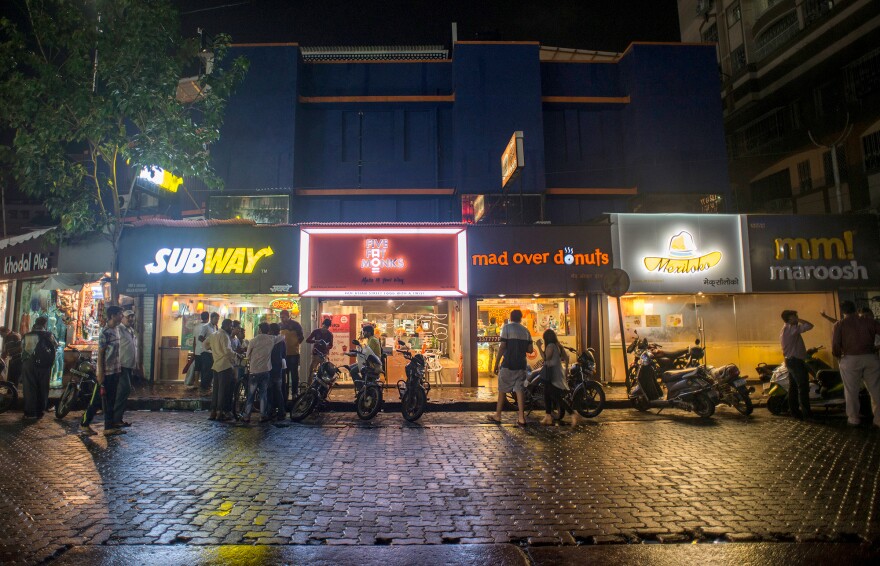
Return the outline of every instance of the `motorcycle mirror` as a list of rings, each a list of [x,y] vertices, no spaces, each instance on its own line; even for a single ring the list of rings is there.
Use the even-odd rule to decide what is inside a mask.
[[[356,340],[352,340],[352,345],[358,346],[360,345],[359,341]]]
[[[398,340],[398,344],[401,346],[404,346],[405,344],[406,343],[402,340]]]
[[[701,341],[698,337],[695,341],[695,345],[699,345],[701,342]]]

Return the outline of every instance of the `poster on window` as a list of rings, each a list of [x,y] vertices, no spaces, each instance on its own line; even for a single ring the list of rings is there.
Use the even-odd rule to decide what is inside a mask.
[[[661,319],[661,315],[645,315],[645,328],[660,328],[662,325]]]
[[[337,366],[343,365],[347,366],[353,363],[351,358],[345,354],[351,350],[352,331],[356,326],[356,314],[322,314],[320,318],[322,320],[329,318],[331,321],[330,331],[333,335],[333,345],[330,351],[330,361]]]
[[[683,325],[683,316],[680,312],[679,314],[671,314],[667,315],[667,326],[671,328],[681,328]]]

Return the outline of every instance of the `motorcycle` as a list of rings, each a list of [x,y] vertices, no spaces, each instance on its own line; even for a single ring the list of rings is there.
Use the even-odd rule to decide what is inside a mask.
[[[750,415],[753,411],[753,404],[749,394],[755,390],[746,386],[746,380],[742,378],[739,368],[734,364],[728,364],[717,369],[710,366],[699,366],[709,382],[713,384],[715,390],[719,397],[719,402],[731,406],[744,415]]]
[[[10,381],[0,380],[0,414],[15,406],[18,398],[18,391],[14,384]],[[0,372],[4,371],[6,367],[4,363],[0,360]]]
[[[699,366],[701,359],[705,357],[705,350],[700,346],[701,342],[699,338],[695,340],[695,345],[683,349],[668,351],[663,350],[661,345],[648,342],[647,338],[640,338],[636,330],[635,337],[626,349],[627,353],[635,355],[627,371],[625,384],[629,395],[633,385],[636,383],[639,369],[639,360],[643,352],[650,351],[652,360],[655,366],[655,375],[660,376],[667,371]]]
[[[845,399],[843,383],[839,371],[831,368],[822,360],[814,355],[824,348],[820,346],[808,349],[805,363],[807,367],[809,379],[809,400],[811,409],[845,409]],[[764,392],[767,397],[767,408],[774,416],[789,412],[788,396],[790,375],[785,365],[771,366],[762,363],[756,368],[761,376]],[[863,388],[859,393],[861,413],[869,416],[871,406],[867,391]],[[765,380],[769,370],[769,380]]]
[[[596,365],[594,351],[590,348],[578,355],[576,350],[566,346],[562,347],[576,355],[576,361],[569,369],[567,377],[568,390],[563,393],[563,403],[560,407],[555,404],[551,408],[551,415],[554,420],[561,420],[564,416],[564,409],[566,405],[577,411],[580,415],[586,418],[595,418],[603,411],[605,402],[605,393],[600,383],[594,380]]]
[[[639,369],[636,383],[628,396],[635,408],[640,411],[646,411],[652,408],[663,409],[669,407],[692,411],[702,418],[712,417],[720,397],[700,367],[695,367],[665,371],[660,378],[667,391],[665,400],[661,388],[657,385],[656,369],[657,365],[650,351],[643,351],[639,358]]]
[[[96,387],[100,387],[97,382],[95,365],[87,357],[80,355],[70,372],[72,376],[60,397],[55,407],[55,415],[57,419],[63,419],[70,411],[88,407]]]
[[[341,372],[333,363],[329,361],[324,353],[314,348],[311,354],[319,358],[319,363],[312,377],[311,383],[303,393],[295,397],[291,406],[290,417],[291,421],[299,422],[308,417],[320,403],[325,403]],[[326,346],[327,342],[317,341]]]
[[[414,422],[421,417],[427,406],[427,396],[430,390],[430,384],[425,377],[426,362],[424,356],[419,353],[413,354],[407,344],[401,340],[397,340],[400,347],[397,351],[409,362],[405,367],[406,380],[398,380],[397,386],[400,397],[402,415],[407,422]]]
[[[354,383],[356,399],[356,413],[361,420],[369,420],[375,417],[381,409],[383,402],[383,384],[380,379],[380,375],[384,372],[381,360],[377,355],[365,352],[358,340],[352,340],[353,349],[346,353],[357,361],[346,367]],[[359,368],[358,359],[362,360],[363,366]]]

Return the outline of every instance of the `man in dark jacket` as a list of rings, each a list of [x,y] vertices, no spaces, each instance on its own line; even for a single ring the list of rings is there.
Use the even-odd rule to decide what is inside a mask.
[[[22,350],[22,340],[21,335],[4,326],[0,328],[0,336],[3,340],[2,351],[2,357],[6,364],[7,370],[7,381],[11,382],[18,387],[22,369],[22,362],[21,358]]]
[[[31,331],[22,338],[22,379],[24,402],[24,419],[37,419],[42,417],[47,408],[50,378],[57,348],[57,342],[53,334],[45,330],[48,323],[47,317],[42,316],[37,318]]]

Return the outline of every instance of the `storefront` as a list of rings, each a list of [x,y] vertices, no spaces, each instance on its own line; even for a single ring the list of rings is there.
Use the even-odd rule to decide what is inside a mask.
[[[296,321],[302,319],[302,306],[296,291],[299,243],[299,230],[292,226],[257,226],[250,222],[230,221],[165,221],[157,225],[146,223],[125,231],[120,245],[119,272],[120,293],[139,297],[144,307],[144,372],[158,382],[181,382],[184,378],[182,371],[193,349],[196,330],[202,312],[218,313],[220,317],[241,321],[249,338],[255,334],[260,322],[280,322],[280,310],[288,310]]]
[[[476,352],[472,373],[477,376],[479,385],[492,385],[494,377],[491,371],[498,353],[500,329],[509,318],[511,310],[518,309],[524,314],[522,322],[537,341],[548,328],[556,333],[561,343],[579,350],[589,346],[599,348],[600,308],[603,276],[612,266],[610,232],[607,225],[597,226],[573,226],[473,227],[468,230],[468,261],[470,301],[474,317],[469,338],[471,349]],[[531,355],[530,363],[537,362],[537,351]]]
[[[387,353],[387,381],[392,384],[404,378],[405,359],[393,353],[399,339],[424,353],[428,362],[428,377],[436,383],[462,383],[462,366],[465,353],[462,348],[462,299],[467,293],[467,272],[462,262],[467,250],[464,227],[441,225],[404,226],[337,226],[302,226],[300,258],[300,296],[314,299],[311,326],[317,327],[325,317],[330,319],[334,342],[330,360],[337,364],[352,363],[346,354],[366,323],[373,326]]]
[[[822,311],[837,317],[838,289],[865,289],[878,280],[878,237],[874,217],[830,216],[640,215],[612,214],[615,265],[628,272],[631,282],[629,293],[621,299],[625,339],[628,343],[637,334],[668,349],[686,348],[699,338],[705,343],[708,364],[736,363],[746,375],[755,376],[754,368],[759,362],[779,363],[779,334],[782,324],[780,314],[783,309],[793,309],[817,327],[805,336],[808,346],[823,345],[830,350],[831,322],[821,316]],[[621,332],[615,302],[610,302],[608,318],[612,380],[622,382]],[[827,363],[832,361],[829,354],[821,353]]]

